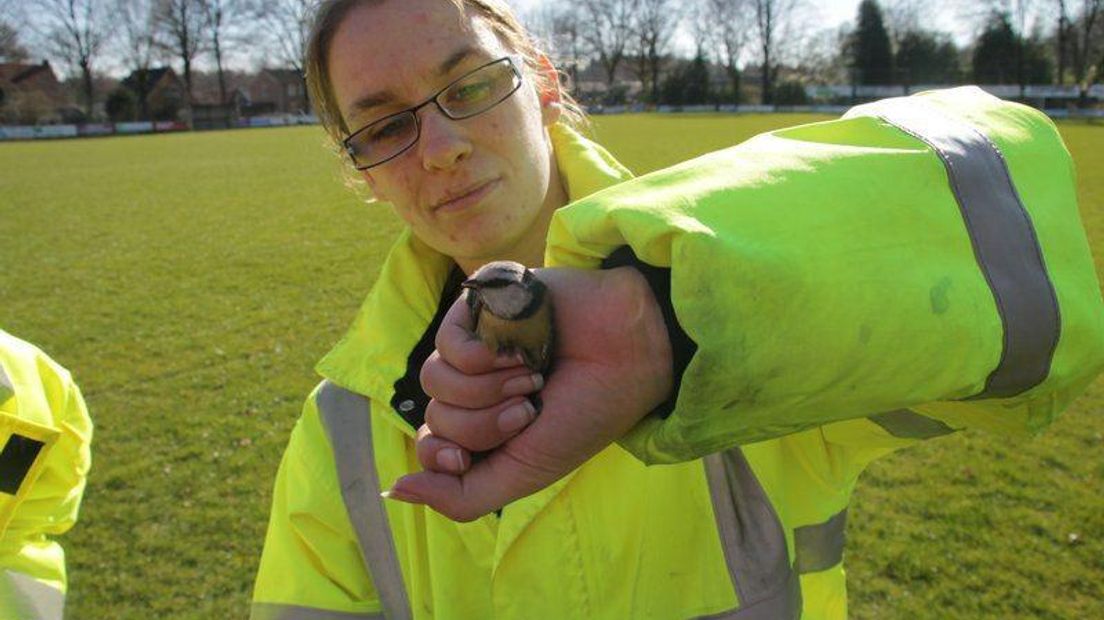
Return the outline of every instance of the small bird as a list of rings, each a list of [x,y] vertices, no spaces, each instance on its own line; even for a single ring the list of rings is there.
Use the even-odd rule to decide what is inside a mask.
[[[510,261],[495,261],[481,267],[461,285],[468,290],[467,302],[474,325],[474,332],[486,346],[498,354],[512,352],[520,354],[526,366],[535,372],[544,374],[550,366],[554,342],[552,301],[546,285],[530,270],[518,263]]]

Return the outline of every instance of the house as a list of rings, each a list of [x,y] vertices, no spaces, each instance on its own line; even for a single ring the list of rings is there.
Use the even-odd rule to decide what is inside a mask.
[[[227,94],[227,101],[223,103],[218,103],[218,97],[208,98],[199,98],[192,104],[192,125],[194,129],[225,129],[237,127],[243,114],[243,110],[247,110],[249,106],[248,94],[242,88],[236,88]]]
[[[40,64],[10,63],[0,63],[0,123],[29,125],[58,123],[64,121],[72,105],[65,88],[61,84],[49,63],[44,61]]]
[[[279,114],[297,114],[310,112],[310,106],[305,81],[301,72],[294,69],[263,69],[250,83],[248,89],[250,99],[254,108],[268,111]]]
[[[248,85],[253,77],[237,71],[228,70],[223,73],[222,87],[220,86],[218,74],[214,72],[193,72],[192,125],[194,129],[221,129],[237,127],[244,112],[248,111],[251,102],[248,91]],[[226,90],[224,101],[222,92],[223,86]]]
[[[640,96],[644,85],[632,72],[628,59],[623,59],[617,66],[612,87],[608,82],[608,75],[606,69],[600,62],[593,60],[585,67],[577,69],[573,91],[573,95],[583,104],[606,103],[621,103],[627,100],[634,100]]]
[[[165,121],[178,120],[187,107],[188,99],[186,86],[171,67],[159,67],[157,68],[135,70],[120,83],[120,87],[130,91],[134,96],[137,103],[136,120],[146,120]]]

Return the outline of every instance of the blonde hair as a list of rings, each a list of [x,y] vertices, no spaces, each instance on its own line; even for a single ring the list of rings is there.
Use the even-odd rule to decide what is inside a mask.
[[[328,68],[328,51],[334,35],[350,9],[363,4],[380,4],[387,0],[322,0],[316,7],[304,63],[307,86],[315,112],[336,148],[340,150],[342,141],[350,132],[336,103]],[[469,9],[488,24],[502,43],[524,59],[528,75],[535,80],[539,89],[543,91],[554,89],[561,91],[562,122],[577,129],[584,129],[589,125],[586,116],[579,104],[555,82],[559,77],[559,71],[551,74],[544,69],[541,60],[545,55],[508,5],[501,0],[441,0],[450,2],[462,11]]]

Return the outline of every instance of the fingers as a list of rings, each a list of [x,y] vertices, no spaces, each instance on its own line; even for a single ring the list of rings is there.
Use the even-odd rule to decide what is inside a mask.
[[[460,474],[468,470],[472,462],[470,452],[462,447],[448,440],[433,435],[428,426],[424,425],[417,432],[416,453],[419,461],[423,469],[445,473]]]
[[[401,501],[427,505],[452,520],[466,522],[474,520],[552,483],[562,475],[530,466],[514,459],[506,452],[500,450],[492,453],[484,460],[474,465],[470,471],[460,476],[430,471],[423,471],[400,478],[384,497]]]
[[[508,399],[490,408],[478,410],[461,409],[436,400],[431,401],[426,410],[425,425],[434,438],[450,442],[467,450],[480,452],[496,448],[515,435],[535,419],[536,409],[527,398],[519,396]],[[424,463],[422,464],[429,469],[441,469]]]
[[[602,422],[583,412],[551,411],[546,408],[522,433],[510,439],[460,475],[431,471],[423,471],[400,478],[385,496],[397,500],[427,505],[453,520],[470,521],[548,486],[584,462],[607,445],[618,430],[604,431],[594,427]]]
[[[473,322],[466,300],[469,293],[465,291],[451,307],[445,316],[435,338],[435,347],[442,357],[453,367],[466,374],[481,374],[496,369],[506,368],[521,364],[521,360],[510,356],[498,356],[484,345],[473,333]]]
[[[440,352],[434,351],[423,365],[420,376],[422,386],[427,395],[441,401],[469,409],[487,408],[508,398],[532,393],[541,389],[544,384],[543,377],[524,366],[516,366],[508,369],[473,375],[466,374],[454,367],[442,357]]]

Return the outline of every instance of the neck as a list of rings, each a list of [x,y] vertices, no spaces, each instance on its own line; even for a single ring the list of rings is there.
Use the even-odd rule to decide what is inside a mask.
[[[532,227],[508,250],[497,253],[493,256],[456,258],[457,265],[469,276],[486,263],[499,260],[507,260],[514,261],[531,268],[543,267],[547,235],[552,217],[557,210],[568,203],[568,196],[554,154],[551,158],[551,171],[548,191],[541,210]]]

